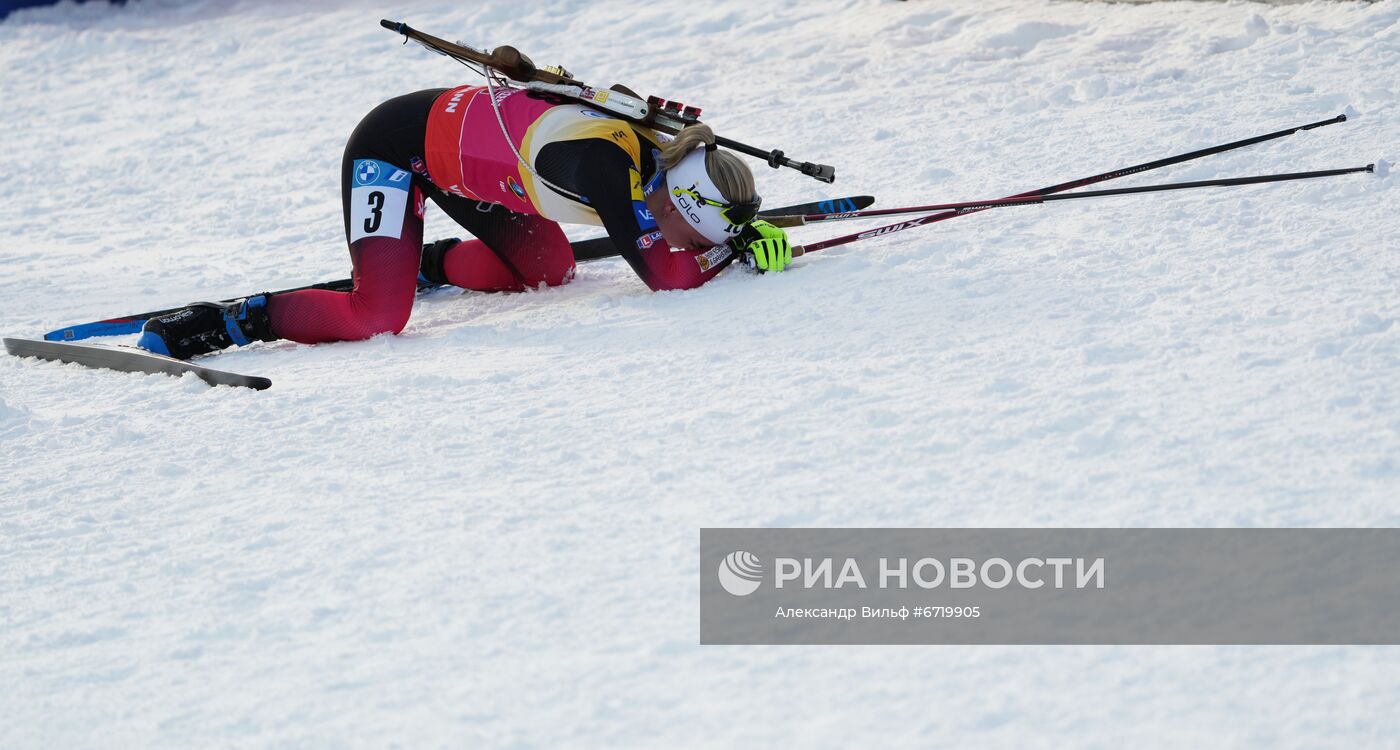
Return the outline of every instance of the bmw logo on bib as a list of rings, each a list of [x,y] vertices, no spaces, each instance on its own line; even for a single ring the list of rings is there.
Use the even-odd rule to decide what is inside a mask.
[[[377,163],[371,160],[364,160],[359,162],[355,174],[357,183],[362,185],[372,183],[377,177],[380,171]]]

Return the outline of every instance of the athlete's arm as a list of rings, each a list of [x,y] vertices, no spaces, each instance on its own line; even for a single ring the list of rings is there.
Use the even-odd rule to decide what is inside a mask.
[[[627,153],[619,147],[605,140],[589,139],[573,142],[550,144],[545,150],[571,146],[570,157],[578,159],[575,185],[598,215],[615,247],[642,280],[654,291],[696,288],[709,281],[735,259],[729,246],[712,247],[708,246],[671,251],[641,199],[639,188],[634,202],[633,188],[634,180],[640,180]]]

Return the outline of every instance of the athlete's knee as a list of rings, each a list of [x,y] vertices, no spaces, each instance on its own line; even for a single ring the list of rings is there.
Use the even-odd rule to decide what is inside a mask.
[[[557,261],[543,269],[538,281],[534,281],[531,285],[536,286],[542,283],[547,286],[560,286],[573,280],[576,272],[576,267],[571,253],[566,262],[562,261]]]
[[[361,276],[356,288],[349,295],[349,307],[361,339],[383,333],[400,333],[409,321],[416,292],[416,285],[412,281],[396,282],[371,276]]]
[[[411,315],[412,305],[412,297],[401,301],[395,300],[373,299],[359,293],[352,293],[351,308],[354,312],[358,340],[384,333],[398,334],[405,328]]]
[[[466,289],[485,292],[522,291],[523,287],[512,270],[484,243],[479,240],[470,240],[463,242],[440,241],[425,248],[424,258],[421,272],[425,278],[440,283],[447,283]]]
[[[569,282],[573,278],[576,268],[572,245],[556,223],[552,226],[539,228],[533,233],[531,245],[528,250],[518,255],[516,259],[522,282],[529,287],[537,287],[543,284],[549,286],[558,286]]]
[[[422,223],[405,224],[404,237],[364,237],[351,244],[350,249],[355,269],[355,286],[347,301],[359,339],[378,334],[401,331],[407,323],[416,294]]]

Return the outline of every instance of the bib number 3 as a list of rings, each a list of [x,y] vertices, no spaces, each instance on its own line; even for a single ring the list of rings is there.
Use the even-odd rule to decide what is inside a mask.
[[[368,194],[368,201],[370,214],[370,218],[364,219],[364,231],[368,234],[372,234],[377,231],[381,223],[383,216],[382,211],[386,197],[382,191],[373,191]]]
[[[366,237],[379,237],[400,238],[405,219],[410,185],[410,173],[386,162],[370,159],[355,160],[352,168],[351,209],[349,241],[353,242]]]

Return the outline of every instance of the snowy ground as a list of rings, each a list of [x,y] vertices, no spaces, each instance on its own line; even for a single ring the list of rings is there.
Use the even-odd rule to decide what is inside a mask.
[[[267,393],[0,358],[0,747],[461,746],[1381,746],[1400,730],[1400,651],[1371,648],[699,648],[696,549],[700,526],[1392,526],[1400,522],[1400,265],[1397,179],[1363,176],[1310,183],[1123,198],[985,213],[805,257],[780,277],[731,272],[698,292],[650,294],[619,260],[587,264],[570,287],[515,296],[437,294],[422,300],[403,336],[310,348],[275,343],[219,356],[219,366],[272,377]],[[67,322],[345,276],[338,193],[340,146],[361,115],[389,95],[470,80],[465,71],[378,28],[381,15],[482,46],[509,43],[589,78],[701,104],[722,133],[839,167],[835,189],[756,166],[769,206],[818,195],[876,193],[882,206],[992,197],[1331,116],[1352,106],[1355,121],[1113,185],[1400,162],[1400,3],[1102,5],[1028,0],[809,3],[525,3],[309,4],[247,1],[22,10],[0,25],[0,333],[32,336]],[[846,226],[799,230],[798,242],[846,232]],[[429,237],[456,233],[441,214],[430,215]]]

